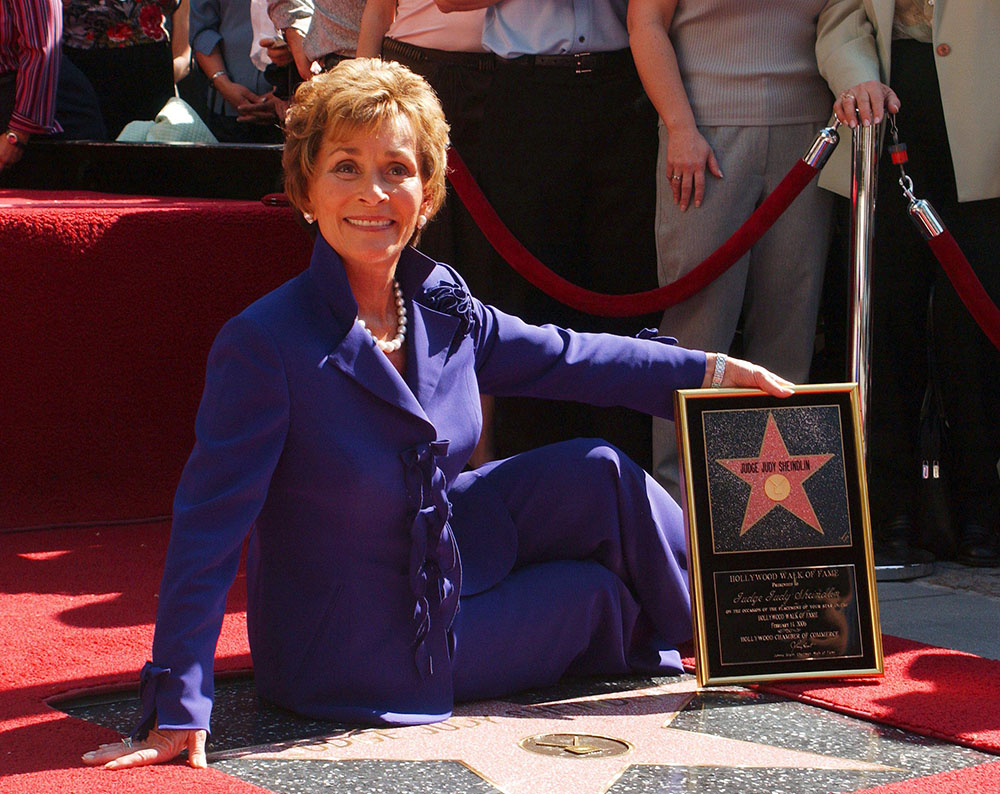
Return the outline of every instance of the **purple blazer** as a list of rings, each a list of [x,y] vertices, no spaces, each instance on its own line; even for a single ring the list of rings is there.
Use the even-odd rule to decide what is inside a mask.
[[[453,705],[449,629],[461,596],[489,588],[510,573],[517,544],[510,526],[484,504],[481,517],[456,538],[449,525],[449,489],[464,487],[461,473],[482,431],[479,393],[570,399],[601,405],[622,405],[669,419],[674,389],[700,386],[705,372],[705,354],[676,347],[672,340],[577,333],[552,326],[534,327],[472,299],[455,271],[407,248],[396,270],[410,317],[405,381],[356,321],[357,308],[339,257],[320,236],[309,269],[254,303],[222,328],[209,355],[205,388],[196,422],[196,443],[176,493],[172,533],[161,587],[152,659],[142,671],[143,731],[156,719],[161,728],[208,728],[213,694],[213,660],[228,590],[236,575],[243,540],[248,537],[248,630],[257,687],[261,697],[307,716],[359,722],[421,723],[448,718]]]

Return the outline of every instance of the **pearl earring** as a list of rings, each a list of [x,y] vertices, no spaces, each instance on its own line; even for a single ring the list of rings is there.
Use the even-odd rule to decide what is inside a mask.
[[[418,218],[417,224],[417,228],[421,230],[426,226],[427,222],[427,217],[421,214]]]
[[[315,219],[314,215],[310,212],[303,212],[303,217],[306,222],[310,224],[314,223]]]

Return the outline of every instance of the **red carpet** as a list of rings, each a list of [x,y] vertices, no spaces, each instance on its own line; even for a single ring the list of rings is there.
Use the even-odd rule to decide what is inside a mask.
[[[0,392],[3,396],[3,465],[0,469],[0,530],[58,524],[148,519],[169,514],[176,481],[193,442],[193,419],[200,395],[209,345],[225,320],[308,265],[312,242],[287,207],[270,207],[254,202],[0,190],[0,264],[4,281],[0,331],[6,357],[0,372]]]
[[[994,687],[1000,687],[1000,662],[958,651],[936,647],[883,634],[885,674],[882,678],[851,678],[765,684],[758,685],[761,690],[871,721],[894,726],[922,735],[1000,755],[1000,716]],[[691,655],[683,659],[686,669],[693,671],[695,662]],[[995,791],[1000,793],[1000,776]]]
[[[149,654],[159,576],[165,553],[169,527],[162,523],[153,525],[0,534],[0,645],[3,649],[0,684],[0,791],[33,794],[44,792],[130,792],[145,793],[198,791],[210,794],[242,794],[260,789],[210,769],[207,775],[193,775],[181,764],[119,774],[82,767],[79,758],[82,752],[117,737],[110,731],[68,716],[45,705],[47,699],[107,685],[132,686],[139,668]],[[220,670],[250,666],[245,633],[243,586],[236,584],[218,649]]]
[[[929,777],[910,780],[857,792],[853,794],[997,794],[1000,790],[1000,762],[943,773]]]
[[[1000,684],[1000,662],[952,650],[931,647],[915,642],[887,636],[884,640],[887,673],[883,679],[859,679],[835,681],[783,683],[763,687],[768,691],[834,710],[1000,755],[1000,710],[996,687]]]
[[[78,756],[100,743],[116,738],[108,730],[67,716],[45,704],[48,699],[108,685],[132,688],[150,647],[160,569],[166,549],[169,525],[163,522],[138,526],[0,533],[0,648],[0,792],[72,794],[129,791],[139,794],[194,791],[210,794],[241,794],[259,789],[212,770],[196,775],[180,764],[118,774],[83,768]],[[886,678],[773,686],[768,689],[837,710],[1000,754],[1000,711],[996,707],[996,692],[1000,691],[1000,662],[886,637]],[[1000,792],[1000,762],[876,789],[881,794],[911,794],[915,792]],[[249,666],[242,582],[236,582],[218,650],[219,670],[236,670]]]

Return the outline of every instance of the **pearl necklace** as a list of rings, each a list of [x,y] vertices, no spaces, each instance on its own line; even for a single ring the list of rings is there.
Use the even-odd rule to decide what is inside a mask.
[[[357,321],[361,328],[367,331],[379,349],[386,353],[391,353],[399,350],[405,340],[407,323],[407,314],[400,286],[397,281],[393,278],[393,286],[397,316],[397,331],[395,337],[389,341],[385,341],[378,338],[374,334],[359,317]]]

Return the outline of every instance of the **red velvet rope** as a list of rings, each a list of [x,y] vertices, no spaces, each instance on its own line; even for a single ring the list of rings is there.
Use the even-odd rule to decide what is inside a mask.
[[[506,227],[486,198],[454,148],[448,151],[449,179],[455,191],[489,242],[516,272],[551,297],[570,307],[590,314],[608,317],[634,316],[658,311],[681,302],[705,287],[739,260],[763,235],[818,172],[816,168],[799,159],[781,182],[736,232],[713,253],[687,274],[671,284],[646,292],[615,295],[601,294],[575,285],[555,273],[530,253]]]
[[[942,233],[929,239],[928,243],[958,294],[974,319],[996,348],[1000,350],[1000,310],[992,301],[955,240],[946,228]]]

